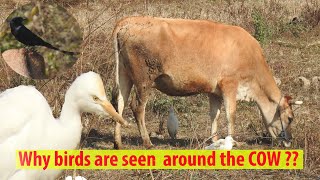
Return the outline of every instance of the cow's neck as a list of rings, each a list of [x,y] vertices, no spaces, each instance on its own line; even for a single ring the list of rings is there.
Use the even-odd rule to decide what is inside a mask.
[[[278,107],[281,97],[281,93],[278,87],[277,87],[272,90],[274,91],[268,91],[268,94],[266,91],[260,92],[258,96],[255,99],[259,107],[265,121],[265,123],[269,124],[270,123],[278,116],[277,111]]]

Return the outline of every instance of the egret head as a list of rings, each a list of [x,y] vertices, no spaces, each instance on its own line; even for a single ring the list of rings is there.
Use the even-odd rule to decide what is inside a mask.
[[[225,141],[229,142],[233,142],[234,141],[232,137],[232,135],[231,137],[230,135],[226,137],[225,140]]]
[[[226,137],[225,140],[224,149],[227,150],[231,150],[232,148],[235,144],[235,142],[231,136],[230,135]]]
[[[110,115],[117,122],[127,127],[128,122],[123,119],[116,111],[107,98],[105,92],[104,86],[101,78],[99,74],[92,72],[88,72],[79,76],[72,84],[66,95],[66,102],[69,101],[75,102],[81,112],[86,112],[98,114],[107,116]]]

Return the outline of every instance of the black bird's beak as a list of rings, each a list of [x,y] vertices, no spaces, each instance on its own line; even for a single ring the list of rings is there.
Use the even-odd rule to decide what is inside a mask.
[[[18,17],[22,19],[22,22],[27,22],[28,20],[29,19],[22,17]],[[9,23],[14,19],[17,17],[14,17],[10,19],[6,19],[6,22]]]

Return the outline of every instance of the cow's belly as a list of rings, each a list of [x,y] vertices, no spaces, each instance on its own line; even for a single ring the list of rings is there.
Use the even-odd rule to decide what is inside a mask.
[[[172,78],[168,75],[166,74],[162,74],[156,78],[154,82],[153,87],[166,94],[172,96],[187,96],[202,93],[209,93],[213,92],[214,87],[212,85],[208,80],[201,80],[194,78],[190,78],[189,80],[186,76],[184,79],[178,78]]]

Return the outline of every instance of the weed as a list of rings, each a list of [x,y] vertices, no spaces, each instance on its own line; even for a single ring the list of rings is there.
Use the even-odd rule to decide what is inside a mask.
[[[272,32],[270,28],[267,23],[267,22],[262,14],[262,13],[257,10],[255,10],[252,14],[254,30],[255,30],[254,35],[254,36],[260,43],[265,44],[267,41],[271,36]]]

